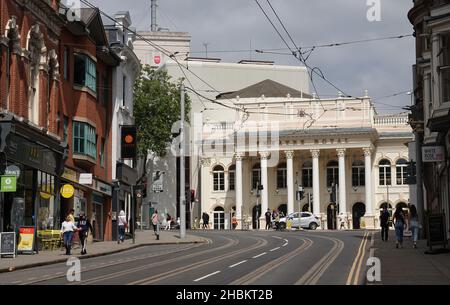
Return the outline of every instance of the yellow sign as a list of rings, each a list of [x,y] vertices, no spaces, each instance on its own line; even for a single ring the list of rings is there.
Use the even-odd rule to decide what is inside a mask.
[[[67,199],[72,197],[74,194],[75,189],[74,188],[73,186],[69,184],[66,184],[61,188],[61,192],[60,190],[62,197],[63,197]]]
[[[53,193],[53,186],[50,184],[45,184],[41,185],[41,190],[40,195],[42,198],[47,200],[51,198]]]

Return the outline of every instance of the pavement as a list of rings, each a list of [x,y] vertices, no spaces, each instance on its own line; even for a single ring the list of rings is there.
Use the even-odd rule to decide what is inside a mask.
[[[375,283],[367,283],[365,284],[399,285],[450,285],[450,253],[444,253],[432,255],[425,253],[428,249],[426,240],[418,240],[418,249],[414,249],[411,237],[404,238],[403,248],[396,249],[395,244],[395,232],[389,231],[389,242],[383,242],[379,231],[374,234],[374,241],[371,251],[371,255],[380,259],[381,265],[381,282]],[[437,246],[432,249],[440,247]]]
[[[124,243],[117,244],[117,241],[92,242],[88,243],[87,248],[88,255],[80,255],[80,248],[76,245],[72,251],[73,257],[84,259],[112,254],[150,245],[175,245],[180,244],[207,243],[207,238],[186,234],[185,239],[181,240],[179,235],[179,231],[160,231],[160,240],[157,240],[152,229],[147,231],[136,231],[135,242],[133,245],[132,239],[126,239]],[[56,250],[52,251],[41,251],[37,254],[27,254],[19,255],[14,258],[7,256],[0,257],[0,273],[48,265],[67,261],[67,257],[64,250]]]

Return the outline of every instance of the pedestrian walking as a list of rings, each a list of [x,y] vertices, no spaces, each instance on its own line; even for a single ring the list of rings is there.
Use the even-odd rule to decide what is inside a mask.
[[[169,213],[168,215],[167,213],[166,222],[165,230],[170,230],[171,228],[171,224],[172,218]]]
[[[203,224],[203,229],[209,229],[209,216],[205,211],[202,216]]]
[[[380,218],[381,233],[382,241],[388,241],[389,223],[390,215],[388,211],[387,207],[384,207],[380,215],[379,220]]]
[[[158,221],[158,212],[159,211],[155,210],[152,216],[152,223],[155,235],[158,235],[157,231]]]
[[[119,232],[118,245],[121,241],[123,244],[125,237],[125,229],[127,228],[128,224],[124,210],[121,210],[119,214],[118,221],[118,234]]]
[[[79,231],[78,231],[81,247],[81,254],[83,255],[87,254],[87,238],[89,234],[89,229],[91,232],[93,231],[92,226],[88,218],[83,214],[81,214],[79,218],[78,225],[78,227]]]
[[[402,206],[398,206],[393,216],[393,222],[395,227],[396,237],[396,248],[403,248],[403,234],[405,227],[406,224],[405,219],[403,212]]]
[[[76,233],[77,228],[74,223],[68,215],[65,220],[62,224],[61,229],[61,234],[63,238],[63,243],[66,250],[66,255],[71,255],[72,238],[74,233],[75,231]]]
[[[412,233],[413,243],[413,248],[417,248],[417,243],[420,225],[419,224],[419,220],[417,210],[415,206],[413,205],[410,206],[409,221],[409,227]]]
[[[267,209],[266,214],[265,212],[266,226],[266,230],[270,229],[272,228],[271,219],[272,213],[271,215],[270,209]]]

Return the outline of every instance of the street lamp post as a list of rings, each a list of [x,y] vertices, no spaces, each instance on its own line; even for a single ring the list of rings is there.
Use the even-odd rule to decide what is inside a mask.
[[[180,89],[181,98],[180,103],[180,109],[181,113],[180,114],[181,118],[180,137],[180,239],[184,239],[186,234],[185,229],[186,218],[185,195],[185,168],[184,145],[185,141],[184,132],[184,127],[185,113],[184,115],[185,107],[185,89],[184,84],[181,84]]]

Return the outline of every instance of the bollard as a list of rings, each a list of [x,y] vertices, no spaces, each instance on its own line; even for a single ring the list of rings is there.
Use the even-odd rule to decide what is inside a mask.
[[[158,221],[157,226],[156,238],[157,236],[156,240],[159,240],[160,232],[160,225]]]

